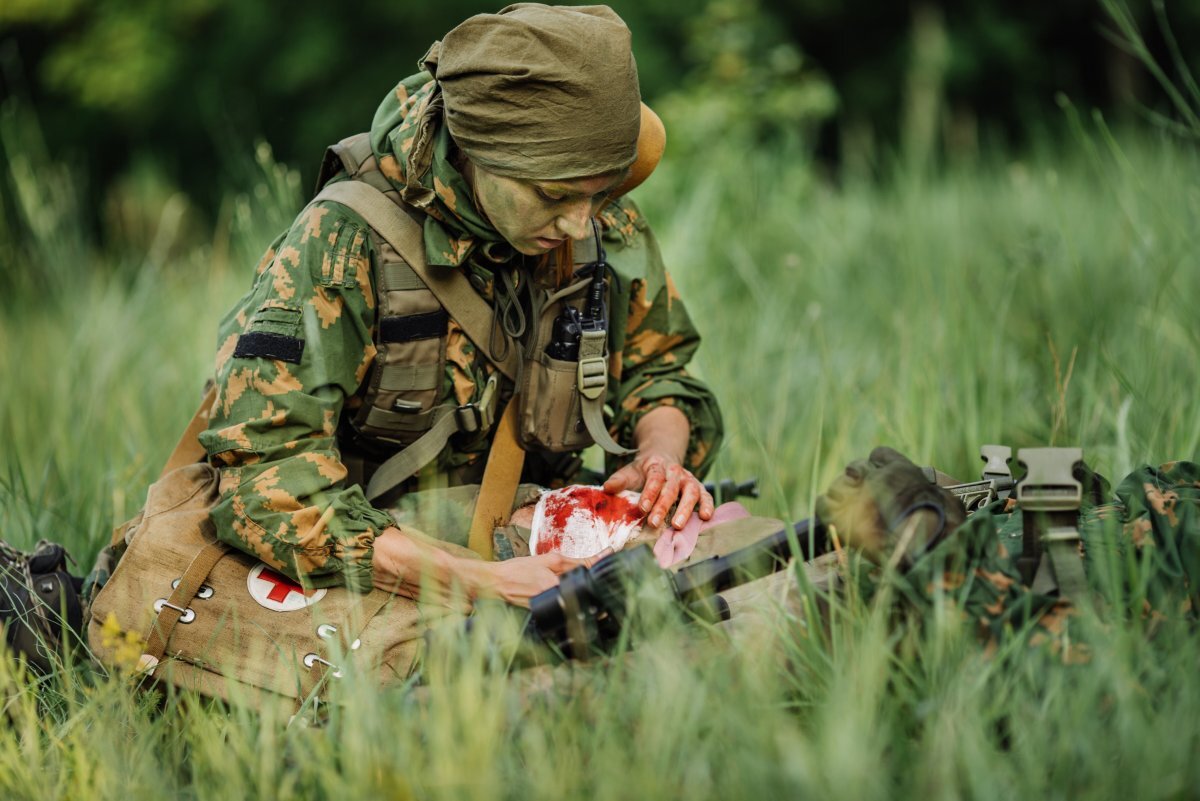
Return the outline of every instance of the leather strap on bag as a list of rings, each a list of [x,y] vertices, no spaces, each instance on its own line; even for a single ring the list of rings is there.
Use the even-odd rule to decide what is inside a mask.
[[[517,442],[517,404],[510,400],[501,417],[491,446],[469,532],[468,547],[486,560],[492,561],[494,546],[493,532],[495,528],[506,524],[511,513],[513,500],[517,491],[526,453]]]
[[[151,673],[163,656],[168,641],[176,625],[187,615],[195,615],[190,606],[215,564],[228,553],[230,547],[220,542],[211,542],[196,554],[168,599],[159,606],[158,614],[152,626],[138,664],[140,670]]]

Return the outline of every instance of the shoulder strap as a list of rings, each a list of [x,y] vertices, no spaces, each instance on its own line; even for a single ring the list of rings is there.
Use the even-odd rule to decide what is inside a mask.
[[[167,462],[160,473],[160,478],[173,470],[188,464],[197,462],[204,458],[205,452],[198,439],[199,435],[207,428],[217,393],[215,385],[208,388],[197,411],[181,436]]]
[[[423,234],[419,225],[377,189],[358,181],[340,181],[323,188],[313,201],[333,201],[346,206],[357,213],[390,244],[395,248],[458,323],[475,346],[508,378],[515,381],[518,375],[520,347],[508,347],[505,359],[498,358],[489,347],[494,315],[487,303],[474,289],[462,271],[451,269],[434,271],[429,268],[425,258]]]
[[[525,458],[525,452],[518,443],[516,433],[518,407],[511,399],[501,417],[488,456],[468,535],[468,546],[486,560],[494,559],[494,529],[506,524],[511,516],[513,502],[518,489]]]
[[[207,389],[199,407],[181,435],[166,463],[159,474],[158,479],[180,467],[201,461],[205,456],[205,452],[198,439],[200,433],[206,429],[212,414],[212,408],[215,402],[217,392],[215,384]],[[139,512],[134,518],[114,527],[109,547],[116,548],[122,545],[127,531],[141,519],[143,513]]]

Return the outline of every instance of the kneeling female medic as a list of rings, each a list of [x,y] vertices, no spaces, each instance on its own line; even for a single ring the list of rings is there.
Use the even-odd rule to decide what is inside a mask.
[[[347,138],[327,152],[319,194],[263,255],[252,288],[220,323],[216,364],[216,401],[201,443],[220,474],[220,501],[211,512],[220,538],[311,587],[384,588],[414,594],[421,581],[520,603],[557,582],[558,574],[580,562],[555,553],[528,555],[519,532],[486,544],[495,557],[483,560],[438,542],[465,544],[476,494],[510,398],[512,429],[525,460],[513,508],[529,502],[537,487],[569,482],[579,475],[578,451],[597,441],[608,451],[606,491],[637,490],[650,524],[681,528],[694,511],[707,520],[714,505],[700,483],[722,437],[720,413],[711,392],[685,369],[700,340],[662,264],[654,237],[633,202],[620,195],[638,156],[639,132],[657,120],[642,106],[628,28],[609,8],[519,4],[465,21],[432,46],[420,63],[423,71],[400,82],[378,108],[369,133]],[[415,238],[406,250],[395,224],[379,221],[398,210]]]

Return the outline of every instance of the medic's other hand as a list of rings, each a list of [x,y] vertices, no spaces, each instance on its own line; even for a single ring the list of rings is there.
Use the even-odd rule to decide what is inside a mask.
[[[388,527],[375,538],[372,560],[374,582],[377,587],[403,596],[463,609],[475,597],[501,598],[510,603],[527,606],[531,597],[557,584],[560,574],[580,565],[590,565],[607,554],[603,553],[589,559],[576,559],[556,554],[548,554],[516,558],[501,562],[491,562],[455,556],[426,542],[426,535],[417,536],[415,529],[406,533],[395,527]]]
[[[709,520],[713,515],[714,501],[701,482],[675,458],[662,452],[640,452],[632,462],[616,471],[603,485],[605,491],[613,494],[626,490],[641,490],[639,505],[642,511],[647,513],[649,525],[656,528],[662,525],[672,507],[677,508],[669,523],[676,529],[683,529],[694,510],[702,520]]]
[[[528,607],[532,597],[558,584],[560,575],[576,567],[589,566],[604,556],[606,552],[587,559],[577,559],[554,553],[518,557],[499,562],[478,564],[484,570],[475,583],[474,594],[480,597],[497,597],[511,604]]]

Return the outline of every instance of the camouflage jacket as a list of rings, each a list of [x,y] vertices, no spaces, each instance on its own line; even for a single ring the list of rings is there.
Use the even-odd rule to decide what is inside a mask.
[[[371,587],[372,540],[393,518],[367,501],[360,485],[350,483],[341,452],[347,445],[342,414],[355,408],[376,353],[375,271],[378,244],[363,219],[338,203],[322,202],[309,205],[289,228],[270,245],[257,268],[252,288],[220,322],[215,369],[218,394],[209,429],[199,439],[220,472],[221,499],[212,512],[219,538],[314,586],[346,585],[363,591]],[[651,408],[674,405],[687,415],[692,426],[686,465],[700,476],[708,469],[722,436],[721,416],[712,393],[685,369],[700,339],[664,267],[653,235],[633,201],[621,198],[599,215],[608,259],[616,271],[609,338],[610,366],[607,403],[615,412],[609,430],[620,443],[632,445],[635,423]],[[487,298],[497,269],[515,266],[528,270],[472,206],[468,189],[449,159],[449,136],[444,133],[426,181],[436,198],[426,211],[425,238],[431,264],[470,272],[477,290]],[[428,76],[414,76],[395,89],[377,113],[371,137],[383,172],[397,185],[404,183],[392,151],[399,152],[423,90],[428,93]],[[438,397],[463,404],[478,401],[492,368],[451,318],[448,328],[445,374]],[[465,466],[481,465],[491,437],[488,431],[471,438],[454,437],[435,463],[455,483]]]
[[[1170,615],[1195,616],[1200,592],[1200,464],[1180,460],[1156,467],[1142,466],[1123,479],[1107,502],[1085,505],[1079,521],[1086,574],[1097,599],[1122,616],[1140,616],[1153,620]],[[1066,660],[1086,656],[1086,648],[1069,635],[1069,621],[1076,611],[1068,599],[1036,593],[1022,583],[1016,564],[1022,548],[1022,515],[1011,498],[977,512],[950,536],[903,573],[893,573],[890,582],[901,614],[912,614],[919,621],[928,620],[938,604],[950,605],[975,625],[980,639],[991,649],[1013,636],[1025,637],[1031,646],[1046,646]],[[864,564],[851,571],[864,597],[874,596],[889,579]]]

